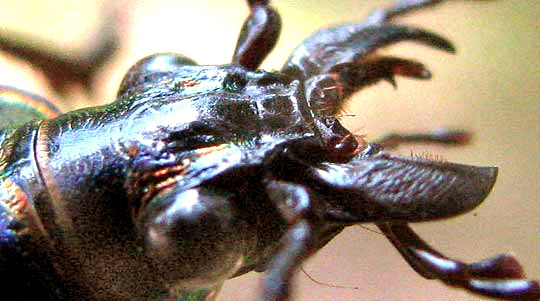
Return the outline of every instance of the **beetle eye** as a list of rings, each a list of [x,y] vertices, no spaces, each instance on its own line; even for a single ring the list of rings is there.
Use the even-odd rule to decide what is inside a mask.
[[[243,74],[237,73],[230,73],[232,74],[227,74],[223,81],[222,85],[225,91],[233,93],[241,90],[246,86],[247,82],[247,80]]]

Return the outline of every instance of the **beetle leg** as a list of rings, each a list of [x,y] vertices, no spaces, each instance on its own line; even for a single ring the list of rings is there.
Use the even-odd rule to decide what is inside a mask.
[[[266,186],[267,193],[281,214],[290,226],[285,236],[279,251],[273,258],[268,269],[264,284],[263,296],[265,300],[287,300],[290,294],[289,288],[294,272],[304,259],[308,257],[311,243],[314,237],[312,232],[313,226],[304,218],[304,214],[311,208],[308,191],[302,186],[271,180]]]
[[[389,134],[373,142],[385,149],[394,149],[403,143],[428,143],[433,144],[456,145],[460,146],[468,144],[470,142],[472,134],[468,131],[460,130],[439,129],[428,133],[400,134],[396,133]]]
[[[496,298],[527,300],[535,300],[540,298],[540,283],[530,280],[521,280],[525,277],[522,267],[515,258],[509,255],[500,255],[478,262],[468,264],[447,257],[435,250],[422,240],[406,223],[400,222],[376,223],[379,228],[392,243],[415,271],[427,279],[439,279],[449,285],[460,287],[475,293]]]
[[[257,69],[265,58],[274,47],[278,39],[281,27],[281,20],[279,14],[273,8],[268,5],[269,1],[261,0],[247,0],[251,11],[250,15],[244,23],[239,36],[232,60],[233,63],[239,64],[249,69],[253,70]]]
[[[287,300],[290,295],[290,284],[294,273],[304,260],[327,243],[344,228],[343,223],[322,223],[320,208],[315,204],[316,198],[312,197],[312,191],[302,185],[273,180],[266,182],[266,190],[270,198],[282,216],[289,225],[288,229],[277,253],[270,262],[264,284],[263,295],[265,300]]]
[[[303,260],[309,256],[309,249],[310,241],[313,237],[312,231],[312,227],[306,220],[300,220],[295,225],[291,226],[287,232],[282,248],[274,257],[271,262],[265,279],[263,292],[264,300],[287,300],[290,294],[289,288],[292,276]]]

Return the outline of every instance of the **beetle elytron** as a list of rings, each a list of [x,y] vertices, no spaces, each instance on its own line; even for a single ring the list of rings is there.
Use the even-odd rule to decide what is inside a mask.
[[[157,54],[141,60],[129,70],[120,87],[117,100],[108,105],[60,114],[57,109],[45,100],[13,88],[2,88],[2,130],[0,134],[0,260],[2,292],[27,298],[70,299],[212,299],[225,280],[254,270],[266,272],[262,294],[265,300],[287,300],[292,277],[302,261],[321,248],[347,226],[373,221],[419,275],[486,296],[507,299],[540,299],[540,286],[536,281],[526,280],[518,262],[508,254],[469,264],[445,257],[421,240],[406,223],[453,217],[473,209],[485,199],[497,179],[496,167],[478,167],[391,155],[382,149],[404,142],[464,143],[468,136],[462,132],[442,132],[424,135],[396,136],[370,144],[342,127],[336,116],[351,93],[380,80],[391,81],[396,75],[414,78],[428,78],[430,74],[422,64],[411,60],[374,54],[376,49],[407,39],[450,52],[454,48],[445,38],[421,29],[392,23],[394,17],[441,2],[433,0],[405,0],[371,15],[365,23],[339,26],[316,32],[295,50],[279,73],[256,70],[277,41],[280,25],[279,14],[264,1],[248,1],[251,12],[241,32],[231,65],[202,66],[178,54]]]

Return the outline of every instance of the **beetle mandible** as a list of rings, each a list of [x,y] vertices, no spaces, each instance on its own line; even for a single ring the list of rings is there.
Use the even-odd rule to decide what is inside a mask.
[[[4,88],[2,102],[11,115],[4,114],[1,144],[2,228],[2,283],[7,289],[49,298],[162,298],[175,297],[204,298],[214,296],[225,279],[254,270],[266,272],[263,297],[274,301],[288,298],[291,277],[302,261],[327,243],[346,226],[373,221],[420,275],[484,295],[503,298],[539,298],[538,282],[525,280],[519,263],[510,256],[501,256],[468,265],[448,258],[424,243],[406,223],[450,217],[471,210],[484,200],[494,183],[497,171],[494,167],[477,167],[391,155],[383,150],[401,142],[463,143],[465,132],[442,132],[424,135],[397,136],[370,143],[350,133],[336,118],[350,94],[381,79],[392,82],[395,75],[426,79],[430,72],[419,62],[375,54],[375,49],[407,39],[452,52],[453,46],[439,35],[417,28],[392,23],[393,18],[440,1],[403,1],[371,15],[366,22],[321,31],[306,40],[293,53],[279,73],[256,70],[278,38],[280,17],[265,1],[248,1],[252,12],[240,35],[231,66],[199,66],[192,60],[176,54],[158,54],[142,60],[130,69],[121,85],[116,102],[109,105],[76,111],[52,118],[58,111],[43,99],[15,89]],[[32,108],[21,102],[9,103],[11,95],[33,103]]]

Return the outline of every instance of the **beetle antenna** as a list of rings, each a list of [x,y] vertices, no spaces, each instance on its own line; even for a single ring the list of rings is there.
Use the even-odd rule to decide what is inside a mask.
[[[332,284],[325,283],[317,280],[310,275],[310,274],[306,272],[303,266],[301,266],[300,269],[310,280],[317,284],[328,287],[343,289],[354,289],[356,290],[360,288],[356,286],[343,286]]]

